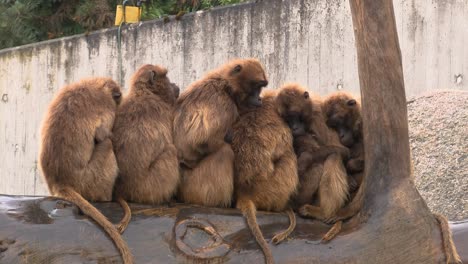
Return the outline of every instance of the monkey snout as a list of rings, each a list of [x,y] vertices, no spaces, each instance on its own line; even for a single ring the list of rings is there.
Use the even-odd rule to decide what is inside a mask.
[[[263,106],[262,105],[262,99],[260,98],[258,98],[256,104],[255,105],[259,107]]]
[[[178,98],[180,94],[180,89],[175,83],[171,83],[171,84],[175,97]]]
[[[262,80],[264,81],[260,81],[259,84],[260,87],[266,87],[268,85],[268,81],[266,80]]]

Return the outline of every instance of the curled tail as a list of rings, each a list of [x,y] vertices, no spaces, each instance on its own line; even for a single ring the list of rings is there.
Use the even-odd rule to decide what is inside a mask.
[[[449,264],[461,264],[462,262],[460,257],[457,252],[456,248],[453,242],[451,230],[450,229],[446,217],[440,214],[434,213],[434,216],[438,222],[440,226],[443,245],[446,258],[446,263]]]
[[[123,264],[133,264],[133,257],[127,244],[122,237],[113,224],[98,210],[86,200],[77,192],[70,188],[63,188],[59,191],[63,198],[77,205],[82,212],[86,215],[90,217],[101,226],[110,237],[120,252],[123,259]]]
[[[126,229],[131,219],[131,210],[128,204],[123,198],[119,197],[118,196],[117,201],[121,206],[124,212],[123,218],[121,220],[116,226],[116,227],[120,234],[122,234]]]
[[[290,223],[289,227],[285,230],[275,235],[272,240],[274,244],[278,244],[282,242],[284,240],[292,233],[295,228],[296,224],[296,218],[293,210],[291,209],[293,208],[288,208],[286,212],[287,212],[289,219]]]
[[[267,242],[266,242],[256,220],[256,208],[251,200],[245,200],[239,203],[238,202],[238,207],[242,212],[247,222],[247,224],[251,231],[257,242],[261,248],[265,257],[265,262],[268,264],[272,264],[274,263],[272,254]]]

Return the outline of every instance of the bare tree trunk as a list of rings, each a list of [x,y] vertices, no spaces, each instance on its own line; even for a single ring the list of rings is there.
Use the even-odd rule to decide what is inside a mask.
[[[370,240],[366,246],[375,253],[375,263],[430,263],[443,262],[445,258],[443,253],[439,226],[432,214],[410,180],[410,160],[407,112],[401,56],[393,8],[392,0],[350,0],[358,58],[358,66],[363,109],[363,124],[365,148],[365,181],[366,193],[361,217],[368,215],[367,226],[373,231],[374,241]]]

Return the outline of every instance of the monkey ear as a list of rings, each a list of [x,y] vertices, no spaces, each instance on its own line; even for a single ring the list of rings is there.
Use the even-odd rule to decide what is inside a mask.
[[[149,73],[149,77],[148,81],[152,86],[157,78],[157,73],[154,71],[150,71]]]
[[[306,90],[304,93],[305,94],[303,94],[305,99],[308,99],[309,98],[309,94]]]
[[[236,65],[232,71],[233,75],[234,73],[238,73],[242,70],[242,66],[240,65]]]
[[[347,105],[349,106],[352,106],[356,105],[356,100],[355,99],[351,99],[347,101]]]

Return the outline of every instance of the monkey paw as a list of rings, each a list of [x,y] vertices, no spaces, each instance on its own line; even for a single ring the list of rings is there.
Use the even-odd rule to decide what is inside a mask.
[[[364,169],[364,160],[362,159],[352,159],[348,161],[346,165],[346,169],[351,172],[354,173],[362,172]]]
[[[107,128],[106,129],[102,123],[101,125],[96,128],[95,135],[95,139],[96,143],[100,143],[106,139],[107,138],[109,138],[111,133],[110,132]]]
[[[353,177],[349,177],[348,179],[349,189],[350,193],[356,191],[358,188],[359,187],[358,183]]]
[[[323,220],[324,223],[329,224],[333,224],[337,222],[337,218],[336,216],[332,216],[328,218]]]
[[[305,205],[301,206],[298,210],[298,214],[303,217],[311,217],[311,216],[309,212],[309,205]]]

